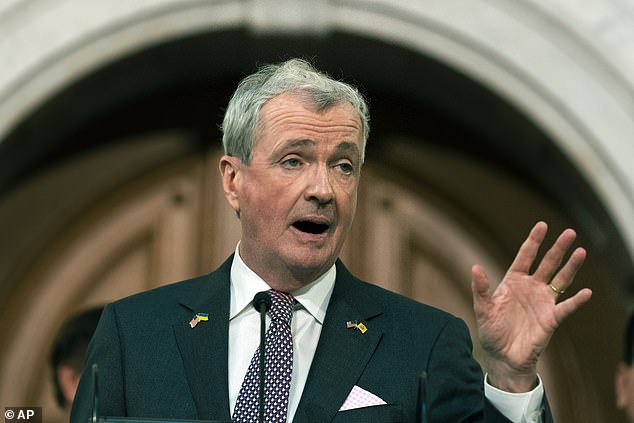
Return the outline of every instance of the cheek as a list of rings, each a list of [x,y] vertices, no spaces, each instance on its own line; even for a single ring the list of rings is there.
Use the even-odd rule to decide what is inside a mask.
[[[350,226],[352,222],[356,212],[357,200],[357,191],[355,186],[355,188],[345,193],[345,195],[340,196],[338,211],[339,215],[343,220],[347,226]]]
[[[269,218],[270,211],[270,207],[267,207],[267,203],[272,203],[269,201],[265,202],[266,194],[260,190],[250,188],[242,192],[241,199],[241,219],[243,226],[246,226],[248,231],[252,231],[263,225],[262,222]]]
[[[350,214],[354,215],[355,211],[356,211],[358,186],[356,182],[355,183],[343,190],[346,206]]]
[[[278,189],[272,189],[264,183],[261,186],[248,190],[243,198],[245,206],[245,211],[248,207],[251,221],[270,231],[271,225],[285,220],[293,204],[289,193]]]

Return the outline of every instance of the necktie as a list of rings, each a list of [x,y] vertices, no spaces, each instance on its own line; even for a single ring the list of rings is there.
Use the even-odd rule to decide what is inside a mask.
[[[288,400],[290,389],[293,359],[291,326],[292,310],[296,300],[290,295],[279,291],[269,290],[272,302],[270,311],[271,321],[266,333],[265,360],[265,394],[264,421],[268,423],[285,423],[288,409]],[[260,356],[258,347],[255,352],[241,387],[232,418],[233,422],[248,423],[257,422],[259,409],[258,403],[259,389],[259,362]]]

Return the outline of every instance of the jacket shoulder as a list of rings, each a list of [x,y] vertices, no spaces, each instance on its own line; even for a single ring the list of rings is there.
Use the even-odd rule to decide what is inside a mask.
[[[226,290],[228,293],[231,262],[231,257],[226,262],[213,272],[165,285],[135,294],[115,301],[106,307],[116,310],[117,314],[130,313],[138,314],[142,311],[146,314],[152,313],[157,318],[170,310],[176,305],[181,304],[185,306],[197,304],[201,299],[210,298]]]
[[[464,322],[459,318],[448,312],[427,304],[418,301],[411,298],[384,288],[372,283],[360,279],[351,274],[340,262],[338,265],[338,280],[340,275],[342,283],[346,285],[345,290],[350,293],[349,297],[351,301],[355,303],[357,307],[364,308],[366,304],[378,305],[382,311],[393,319],[403,322],[404,327],[410,323],[416,324],[416,322],[425,321],[428,327],[431,325],[440,328],[450,324],[464,325]]]

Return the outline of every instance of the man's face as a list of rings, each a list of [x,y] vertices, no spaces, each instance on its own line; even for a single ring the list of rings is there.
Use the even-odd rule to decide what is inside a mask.
[[[250,165],[245,165],[235,157],[223,156],[220,164],[226,196],[233,208],[240,213],[242,232],[240,254],[246,264],[273,287],[281,290],[292,291],[314,280],[332,266],[338,256],[354,216],[361,163],[361,125],[358,115],[349,103],[341,103],[318,113],[295,93],[284,93],[268,101],[260,111],[260,125]]]
[[[620,409],[624,410],[630,422],[634,423],[634,365],[628,365],[624,363],[620,363],[616,373],[615,382],[615,388],[617,407]]]

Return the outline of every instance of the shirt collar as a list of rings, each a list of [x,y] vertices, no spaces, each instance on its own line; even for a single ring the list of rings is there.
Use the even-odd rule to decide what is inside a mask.
[[[231,268],[231,290],[230,321],[248,307],[250,307],[255,294],[261,291],[265,291],[271,289],[269,285],[246,265],[239,255],[239,244],[238,242]],[[336,278],[336,268],[334,264],[322,275],[314,281],[291,293],[301,306],[307,310],[320,324],[323,324],[327,308],[334,286]]]

